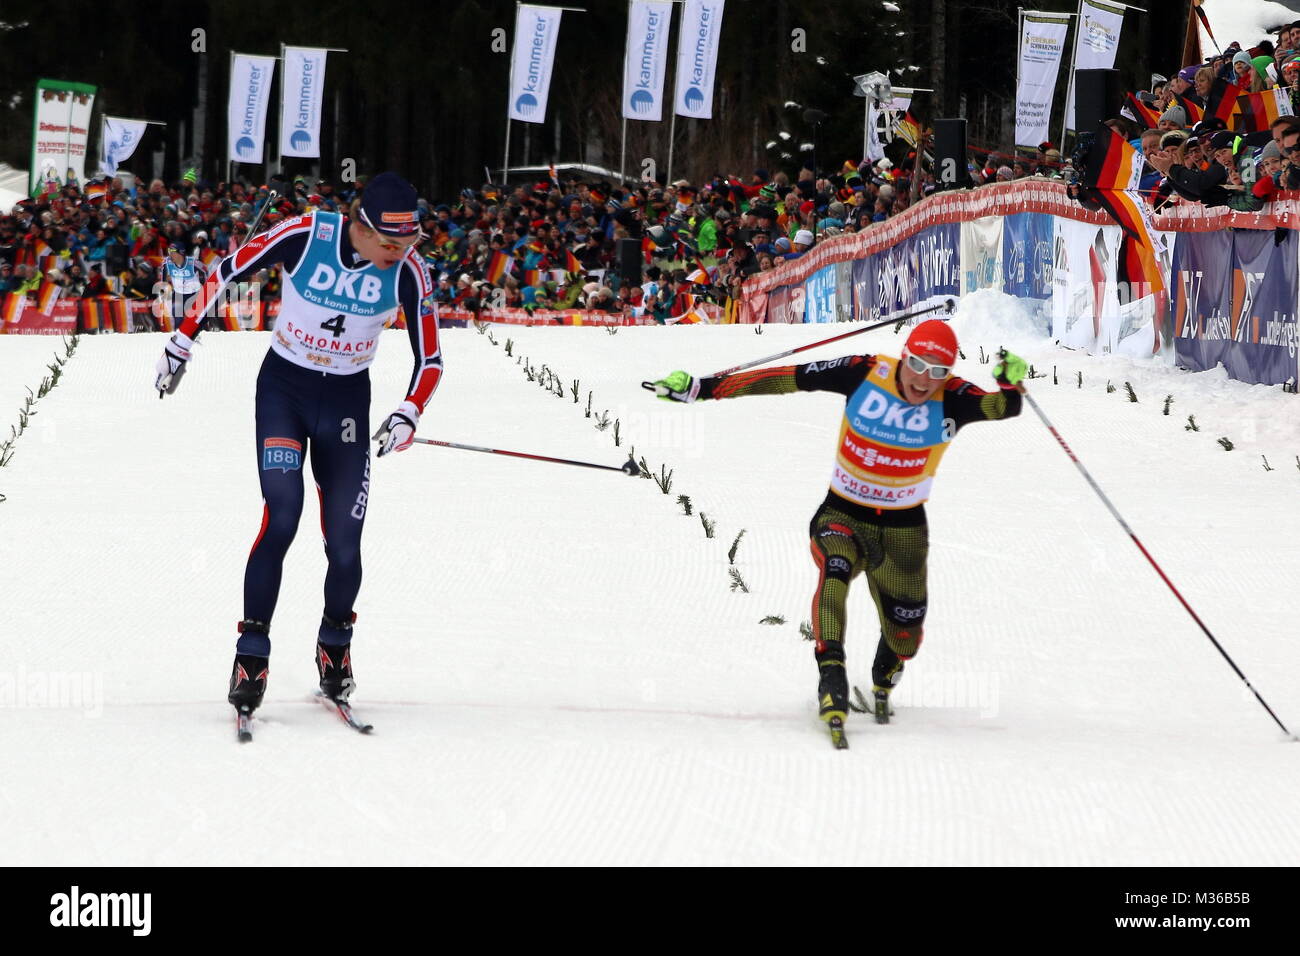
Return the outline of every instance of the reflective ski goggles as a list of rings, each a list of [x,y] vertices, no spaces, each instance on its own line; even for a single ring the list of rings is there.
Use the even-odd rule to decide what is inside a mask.
[[[952,370],[952,366],[931,363],[907,352],[904,356],[908,366],[916,374],[926,374],[934,380],[942,380],[948,377]]]
[[[370,229],[378,245],[383,249],[389,251],[404,251],[413,247],[422,239],[426,237],[422,231],[417,228],[415,232],[410,235],[410,240],[401,242],[392,241],[387,234],[376,228],[364,211],[359,209],[359,216],[365,226]]]

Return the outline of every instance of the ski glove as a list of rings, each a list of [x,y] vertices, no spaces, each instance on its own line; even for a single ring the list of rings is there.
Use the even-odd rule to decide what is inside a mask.
[[[382,457],[393,451],[401,452],[409,448],[413,443],[414,435],[420,416],[419,412],[413,403],[406,401],[401,404],[398,409],[389,416],[373,437],[378,443],[377,457]]]
[[[190,360],[194,342],[178,330],[170,338],[165,346],[163,354],[156,363],[156,372],[155,387],[158,391],[160,398],[167,394],[171,394],[175,392]]]
[[[653,382],[656,394],[660,398],[666,400],[689,403],[695,401],[698,395],[700,387],[700,382],[685,371],[678,370],[671,373],[663,379]]]
[[[1018,386],[1025,377],[1027,370],[1027,363],[1021,358],[1003,349],[998,352],[999,363],[992,370],[996,381],[1003,385]]]

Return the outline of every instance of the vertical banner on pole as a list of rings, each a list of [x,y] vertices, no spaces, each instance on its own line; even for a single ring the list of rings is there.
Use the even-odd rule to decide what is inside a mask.
[[[327,50],[285,46],[284,51],[279,139],[280,157],[320,158],[320,131]]]
[[[275,65],[275,57],[236,54],[232,54],[232,62],[228,108],[228,159],[236,162],[258,164],[263,162],[266,117],[271,81]]]
[[[1026,12],[1021,20],[1018,81],[1016,95],[1016,125],[1015,146],[1035,146],[1048,139],[1051,109],[1069,25],[1069,17]]]
[[[712,119],[713,90],[718,47],[725,4],[725,0],[685,0],[679,34],[675,88],[675,113],[687,117],[701,119]]]
[[[654,121],[662,121],[662,102],[667,53],[667,44],[672,8],[671,0],[630,0],[624,71],[622,116],[628,119]]]
[[[1124,18],[1124,6],[1117,6],[1098,0],[1081,0],[1077,24],[1074,61],[1069,82],[1069,91],[1067,97],[1066,124],[1068,129],[1076,129],[1074,71],[1085,69],[1113,69]]]
[[[66,183],[70,176],[80,182],[84,177],[84,164],[90,118],[97,87],[87,84],[46,79],[37,81],[33,121],[32,157],[29,178],[29,194],[37,196],[43,183],[51,181]]]
[[[866,158],[870,162],[874,163],[885,157],[884,148],[879,139],[878,124],[879,110],[868,99],[866,130],[867,139]]]
[[[556,44],[562,11],[558,8],[527,5],[518,5],[510,79],[510,93],[508,118],[536,124],[544,124]]]

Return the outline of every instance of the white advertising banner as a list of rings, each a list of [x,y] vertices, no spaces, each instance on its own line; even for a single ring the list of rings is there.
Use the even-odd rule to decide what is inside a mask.
[[[100,172],[110,177],[116,174],[121,164],[130,159],[143,136],[148,124],[144,121],[108,116],[104,116],[102,121]]]
[[[55,181],[64,184],[75,179],[79,184],[84,178],[84,167],[90,117],[97,88],[90,84],[44,79],[37,82],[33,123],[33,141],[31,165],[29,175],[29,194],[36,195],[47,181]]]
[[[622,117],[635,120],[662,121],[662,102],[667,56],[667,44],[673,4],[668,0],[631,0],[625,54]]]
[[[700,119],[712,119],[713,91],[717,57],[725,0],[684,0],[678,43],[675,94],[675,112],[679,115]]]
[[[1052,314],[1052,337],[1067,347],[1084,349],[1097,354],[1113,352],[1118,341],[1121,326],[1117,278],[1117,260],[1121,230],[1115,225],[1101,226],[1055,217],[1054,242]]]
[[[1003,253],[1003,218],[999,216],[989,216],[961,223],[961,290],[962,296],[982,289],[1002,289],[1004,282]]]
[[[528,5],[518,5],[510,77],[509,118],[536,124],[544,123],[545,119],[555,51],[562,12],[559,8]]]
[[[237,54],[232,55],[232,63],[228,104],[228,160],[258,165],[263,162],[266,114],[269,101],[269,93],[275,65],[275,57]]]
[[[1047,139],[1052,105],[1069,26],[1069,17],[1026,13],[1022,18],[1020,37],[1019,64],[1019,79],[1016,94],[1016,133],[1015,144],[1019,146],[1036,146]]]
[[[1085,69],[1111,69],[1114,65],[1124,18],[1124,7],[1111,5],[1100,0],[1080,0],[1075,49],[1074,71]],[[1072,73],[1067,101],[1067,127],[1075,130],[1075,85]],[[1111,104],[1113,109],[1118,110],[1120,104]]]
[[[282,157],[319,158],[322,103],[327,51],[323,49],[294,47],[285,47],[282,77],[282,98],[280,115],[279,152]]]

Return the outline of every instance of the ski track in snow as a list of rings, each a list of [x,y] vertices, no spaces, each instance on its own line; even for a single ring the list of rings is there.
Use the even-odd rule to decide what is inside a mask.
[[[444,332],[447,375],[419,429],[428,437],[619,465],[629,450],[675,472],[669,496],[641,478],[425,446],[374,463],[356,641],[357,713],[377,730],[362,738],[309,698],[324,563],[311,496],[288,561],[274,623],[271,679],[252,745],[238,746],[225,694],[246,559],[260,514],[252,420],[253,386],[266,335],[206,333],[179,392],[160,402],[150,387],[162,335],[85,337],[39,418],[0,477],[0,559],[8,569],[0,678],[0,745],[10,765],[0,790],[11,864],[516,863],[1185,865],[1290,864],[1300,851],[1291,818],[1300,758],[1144,561],[1035,416],[965,428],[945,458],[931,504],[930,608],[924,645],[896,693],[899,714],[887,728],[850,716],[850,751],[834,752],[815,713],[813,648],[799,637],[815,581],[806,528],[828,482],[842,399],[825,393],[679,405],[654,400],[639,384],[681,366],[700,374],[826,337],[843,327],[748,327],[493,329],[497,347],[471,329]],[[1300,651],[1295,642],[1300,431],[1292,395],[1145,362],[1071,352],[1014,333],[1017,304],[994,292],[967,296],[955,321],[967,357],[957,372],[987,386],[977,352],[1008,345],[1049,375],[1029,384],[1041,405],[1159,562],[1285,722],[1300,730]],[[372,425],[400,401],[411,366],[405,334],[388,333],[375,368]],[[878,626],[861,580],[849,600],[849,675],[865,689]],[[0,384],[39,378],[55,339],[0,338]],[[902,339],[887,328],[785,361],[898,349]],[[96,688],[83,706],[45,706],[35,693],[50,680],[83,676]],[[547,396],[503,350],[505,340],[565,383],[566,397]],[[621,448],[583,416],[587,392],[620,423]],[[726,551],[743,527],[736,562],[752,593],[731,593]],[[699,511],[717,522],[716,538],[705,539]],[[696,514],[684,517],[676,495],[689,494]]]

